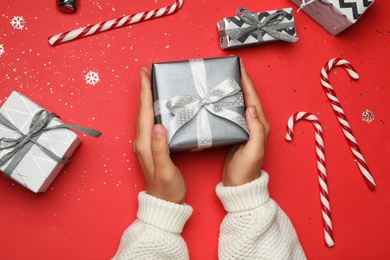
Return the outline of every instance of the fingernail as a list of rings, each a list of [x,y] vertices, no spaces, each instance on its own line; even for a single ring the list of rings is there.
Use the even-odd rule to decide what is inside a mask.
[[[250,106],[252,107],[249,107],[249,113],[252,118],[254,118],[258,117],[258,114],[256,108],[254,106]]]
[[[153,133],[154,137],[163,137],[164,133],[164,132],[160,126],[156,125],[155,125],[153,129]]]

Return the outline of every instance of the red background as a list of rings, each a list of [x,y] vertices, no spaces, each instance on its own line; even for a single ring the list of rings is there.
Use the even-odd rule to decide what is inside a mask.
[[[287,213],[295,226],[304,249],[309,259],[388,259],[390,255],[388,244],[390,233],[388,222],[390,217],[389,128],[388,105],[390,92],[388,88],[387,74],[390,66],[389,51],[390,36],[389,1],[376,1],[357,23],[336,37],[330,35],[319,25],[287,0],[239,1],[187,0],[179,12],[166,17],[141,23],[52,47],[46,42],[49,36],[91,24],[172,4],[167,0],[128,1],[118,0],[113,2],[97,0],[79,1],[79,8],[75,14],[60,13],[53,0],[35,1],[30,0],[20,1],[3,0],[0,13],[0,44],[5,49],[0,58],[0,106],[13,90],[19,91],[44,107],[59,114],[64,121],[98,129],[104,134],[98,139],[83,136],[83,143],[46,193],[37,195],[4,177],[0,178],[0,259],[108,259],[114,255],[123,231],[135,218],[137,207],[137,194],[144,188],[140,170],[132,152],[139,95],[139,69],[154,62],[237,55],[242,57],[261,97],[266,115],[272,126],[264,169],[270,173],[270,194]],[[188,188],[187,203],[194,207],[194,212],[182,233],[188,244],[191,259],[217,259],[217,242],[219,225],[225,213],[214,192],[215,185],[221,180],[221,173],[226,147],[214,150],[173,155],[173,159],[185,176]],[[299,40],[296,44],[278,42],[230,51],[220,50],[215,22],[221,18],[235,15],[236,8],[245,6],[254,12],[293,7]],[[363,180],[319,81],[320,70],[324,63],[335,56],[350,60],[360,75],[360,80],[354,81],[340,68],[331,71],[330,78],[377,184],[376,192],[370,191]],[[299,122],[295,128],[295,138],[291,144],[284,140],[286,122],[290,115],[299,111],[308,111],[317,115],[323,126],[335,247],[330,249],[324,246],[315,157],[314,129],[310,122]],[[14,16],[23,16],[26,23],[22,30],[14,30],[10,23]],[[100,81],[94,85],[87,84],[84,77],[89,71],[98,72]],[[361,113],[367,109],[373,111],[376,119],[368,124],[362,120]]]

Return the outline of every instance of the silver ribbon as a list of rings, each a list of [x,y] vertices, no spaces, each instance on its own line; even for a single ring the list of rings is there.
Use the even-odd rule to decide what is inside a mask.
[[[0,158],[0,167],[7,163],[5,162],[11,161],[3,172],[6,176],[10,176],[14,170],[24,157],[30,150],[33,145],[37,145],[41,150],[53,160],[59,163],[65,163],[70,160],[67,158],[61,158],[51,151],[42,145],[37,141],[41,134],[56,129],[75,129],[93,137],[98,137],[102,134],[95,130],[71,124],[64,124],[48,127],[48,125],[53,118],[58,117],[55,113],[50,113],[45,110],[40,110],[34,115],[29,128],[29,132],[25,134],[9,121],[4,115],[0,113],[0,124],[19,134],[19,137],[13,138],[6,138],[4,137],[0,138],[0,151],[9,149],[11,150]]]
[[[236,14],[238,17],[240,19],[250,26],[243,28],[231,29],[225,30],[224,34],[234,40],[236,40],[242,37],[251,33],[256,33],[259,42],[263,41],[263,38],[261,34],[262,31],[270,35],[276,39],[278,39],[289,42],[296,42],[300,38],[284,33],[277,31],[283,29],[296,26],[294,22],[281,23],[287,13],[284,11],[277,11],[267,17],[261,22],[257,14],[256,13],[252,13],[246,8],[242,7],[237,9]]]
[[[212,146],[212,137],[209,119],[208,112],[237,124],[249,134],[245,119],[243,116],[226,108],[226,106],[243,106],[244,104],[241,88],[237,82],[231,78],[225,80],[209,91],[208,92],[206,73],[203,59],[189,60],[191,68],[195,87],[200,97],[185,95],[173,97],[167,100],[161,100],[155,101],[154,105],[155,115],[170,113],[174,115],[167,128],[168,139],[169,143],[178,130],[196,116],[197,127],[198,148],[195,150],[201,150]]]

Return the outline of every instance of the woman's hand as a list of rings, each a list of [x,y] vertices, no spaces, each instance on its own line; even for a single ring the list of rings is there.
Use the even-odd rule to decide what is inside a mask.
[[[242,61],[240,59],[241,67],[241,83],[246,106],[246,119],[250,134],[249,140],[243,144],[234,146],[228,151],[225,162],[222,181],[224,186],[239,186],[259,178],[262,166],[264,161],[267,141],[270,131],[270,126],[265,117],[260,100],[252,82],[246,70]]]
[[[151,72],[149,68],[143,67],[140,72],[141,82],[140,102],[137,123],[137,132],[135,141],[133,145],[133,150],[136,157],[142,170],[147,193],[161,199],[180,204],[184,202],[186,191],[186,187],[184,179],[181,173],[171,160],[169,153],[166,130],[165,127],[159,124],[154,125],[154,118],[153,103],[151,85]]]

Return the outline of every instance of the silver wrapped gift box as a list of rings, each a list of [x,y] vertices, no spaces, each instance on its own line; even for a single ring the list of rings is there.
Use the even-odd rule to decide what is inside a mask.
[[[47,111],[23,95],[14,91],[11,94],[0,108],[0,171],[4,174],[32,191],[37,193],[46,191],[70,157],[82,141],[77,134],[69,129],[75,129],[94,137],[99,137],[101,132],[75,125],[63,123],[56,114]]]
[[[34,192],[45,192],[65,164],[53,160],[36,145],[32,145],[31,149],[26,153],[12,172],[7,173],[7,167],[13,162],[10,159],[5,165],[1,166],[0,170],[12,179]],[[32,121],[36,113],[42,110],[42,108],[26,97],[19,93],[14,91],[11,94],[0,109],[0,113],[19,129],[22,133],[27,134],[29,130]],[[36,141],[53,152],[60,157],[70,157],[82,140],[72,131],[65,129],[59,129],[43,133]],[[20,134],[0,124],[0,138],[19,138]],[[58,118],[55,118],[49,123],[49,127],[61,124],[63,123]],[[0,157],[4,157],[12,148],[0,151]]]
[[[170,151],[201,150],[206,148],[245,142],[249,137],[245,119],[245,109],[242,90],[239,57],[229,57],[191,60],[161,63],[154,63],[152,67],[152,78],[155,119],[156,123],[160,123],[167,128]]]

